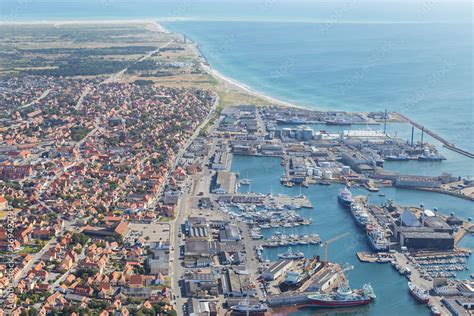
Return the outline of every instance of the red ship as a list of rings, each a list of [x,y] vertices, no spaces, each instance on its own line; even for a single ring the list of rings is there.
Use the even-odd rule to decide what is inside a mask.
[[[326,308],[349,307],[361,306],[369,304],[376,297],[374,293],[373,288],[368,284],[364,285],[361,290],[353,290],[346,284],[341,286],[334,292],[327,294],[322,294],[309,295],[308,298],[310,301],[309,305],[319,307]]]

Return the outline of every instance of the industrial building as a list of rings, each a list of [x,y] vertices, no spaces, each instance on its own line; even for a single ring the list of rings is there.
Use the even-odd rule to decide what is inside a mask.
[[[293,261],[291,260],[283,259],[278,261],[273,264],[267,269],[262,273],[262,278],[266,280],[274,280],[284,275],[287,271],[291,269]]]
[[[428,249],[433,250],[452,250],[454,247],[454,238],[451,234],[443,232],[436,232],[430,228],[426,227],[400,227],[399,230],[399,237],[400,245],[414,250]]]

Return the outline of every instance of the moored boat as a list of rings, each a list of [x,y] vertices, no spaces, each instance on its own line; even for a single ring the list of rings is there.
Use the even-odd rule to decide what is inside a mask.
[[[336,291],[326,294],[321,293],[319,294],[309,295],[308,298],[310,301],[309,305],[324,308],[353,307],[366,305],[376,298],[373,289],[369,284],[365,284],[362,289],[358,290],[352,290],[347,283],[339,287]]]
[[[351,212],[358,226],[359,226],[364,229],[369,222],[369,217],[368,213],[362,210],[357,204],[353,203],[351,206]]]
[[[431,306],[431,315],[434,316],[440,316],[442,315],[440,311],[437,307],[433,306],[432,308]]]
[[[339,193],[338,196],[338,200],[342,206],[343,205],[345,207],[350,208],[353,202],[352,194],[347,187],[346,185]]]
[[[384,234],[382,230],[375,228],[377,229],[369,230],[367,228],[367,234],[370,246],[371,246],[373,250],[378,251],[388,251],[389,247],[389,243],[388,239],[384,236]]]
[[[248,300],[247,300],[240,302],[236,305],[230,307],[230,308],[234,313],[246,315],[251,315],[255,316],[264,315],[268,311],[268,307],[265,305],[261,303],[250,304]]]
[[[299,259],[304,258],[304,253],[300,252],[293,252],[292,248],[290,247],[286,253],[282,253],[278,254],[278,257],[281,259]]]
[[[408,282],[409,291],[412,296],[420,303],[426,304],[429,301],[430,297],[429,293],[418,286],[414,283],[410,282]]]

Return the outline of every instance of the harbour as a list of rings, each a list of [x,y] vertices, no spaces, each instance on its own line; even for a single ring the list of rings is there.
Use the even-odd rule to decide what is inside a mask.
[[[227,229],[207,234],[221,242],[231,242],[240,239],[245,245],[246,265],[221,271],[225,295],[239,295],[240,301],[230,297],[223,304],[229,314],[236,315],[248,309],[254,315],[266,314],[294,308],[298,314],[313,313],[315,307],[347,310],[360,309],[370,316],[396,311],[398,305],[416,315],[429,314],[431,308],[447,312],[441,296],[431,295],[426,304],[419,304],[411,293],[423,294],[425,290],[434,291],[442,278],[446,284],[459,280],[468,280],[472,270],[472,259],[468,250],[462,244],[472,227],[468,220],[472,206],[467,193],[463,199],[428,191],[418,191],[419,186],[434,187],[461,180],[451,175],[436,177],[406,175],[384,171],[385,158],[394,153],[394,147],[409,153],[410,157],[438,157],[436,146],[425,142],[416,144],[405,143],[382,132],[356,130],[324,133],[295,124],[285,132],[286,125],[281,126],[269,124],[279,111],[245,105],[224,111],[214,130],[216,137],[210,146],[209,161],[195,190],[201,206],[198,217],[191,220],[202,222],[199,216],[214,216],[225,219],[209,226],[214,229],[226,225]],[[195,255],[194,249],[205,235],[192,233],[191,253],[185,259]],[[236,261],[232,254],[220,255],[220,264]],[[253,284],[251,290],[240,286],[243,279]],[[428,163],[423,159],[410,159],[410,162],[422,165]],[[189,267],[203,264],[193,258]],[[387,309],[387,301],[394,301],[398,303]],[[348,125],[331,125],[334,128],[346,128]],[[244,291],[251,294],[246,304]],[[232,251],[236,246],[221,246]],[[242,287],[239,293],[229,289]],[[473,184],[463,181],[466,189]],[[202,224],[197,223],[196,229],[202,229]],[[361,150],[357,144],[367,144]]]

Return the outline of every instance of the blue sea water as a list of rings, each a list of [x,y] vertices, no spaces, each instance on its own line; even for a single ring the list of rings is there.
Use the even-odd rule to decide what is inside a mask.
[[[311,225],[294,228],[283,228],[263,230],[264,237],[268,238],[277,231],[288,234],[319,234],[324,241],[348,232],[351,234],[329,245],[329,260],[343,264],[354,265],[354,269],[347,274],[351,286],[357,288],[368,282],[373,286],[377,296],[375,302],[366,308],[333,312],[321,311],[321,315],[337,315],[341,314],[354,315],[399,315],[402,310],[405,315],[430,315],[429,311],[426,306],[417,304],[408,293],[407,279],[399,274],[390,264],[375,264],[361,263],[356,256],[356,252],[370,250],[365,234],[357,227],[350,213],[339,205],[336,198],[341,185],[321,186],[313,185],[308,188],[301,188],[297,187],[287,188],[279,184],[279,178],[285,172],[278,158],[239,156],[234,156],[232,170],[253,180],[250,188],[252,192],[277,194],[281,193],[293,196],[301,193],[306,195],[313,203],[314,209],[303,209],[296,211],[304,217],[314,219]],[[363,189],[351,189],[354,195],[369,195],[369,203],[379,205],[391,198],[401,205],[417,206],[423,203],[426,207],[432,209],[436,207],[440,213],[448,215],[453,212],[458,216],[465,218],[473,214],[474,210],[472,202],[452,197],[426,192],[422,192],[391,188],[380,189],[387,196],[381,197],[377,194],[371,194]],[[324,248],[313,245],[293,247],[295,251],[303,251],[308,258],[317,255],[324,256]],[[278,254],[287,250],[280,247],[264,250],[264,258],[276,261]],[[468,262],[469,271],[459,272],[458,277],[467,279],[474,270],[474,258],[471,257]],[[302,309],[302,310],[286,312],[291,315],[315,315],[316,311],[312,309]],[[461,242],[461,246],[473,248],[474,237],[469,236]],[[249,187],[243,186],[239,189],[243,192],[249,191]]]
[[[328,25],[324,23],[266,22],[186,22],[165,23],[166,28],[185,34],[197,42],[212,65],[223,74],[238,80],[257,90],[278,98],[311,108],[356,111],[397,111],[405,114],[465,149],[474,152],[473,107],[474,93],[472,71],[473,52],[472,39],[472,23],[339,23]],[[421,168],[421,172],[437,174],[442,170],[463,176],[473,175],[473,160],[441,148],[448,161],[433,168]],[[398,125],[397,135],[409,140],[411,128],[406,125]],[[418,130],[416,140],[420,137]],[[420,170],[418,165],[414,170]]]

